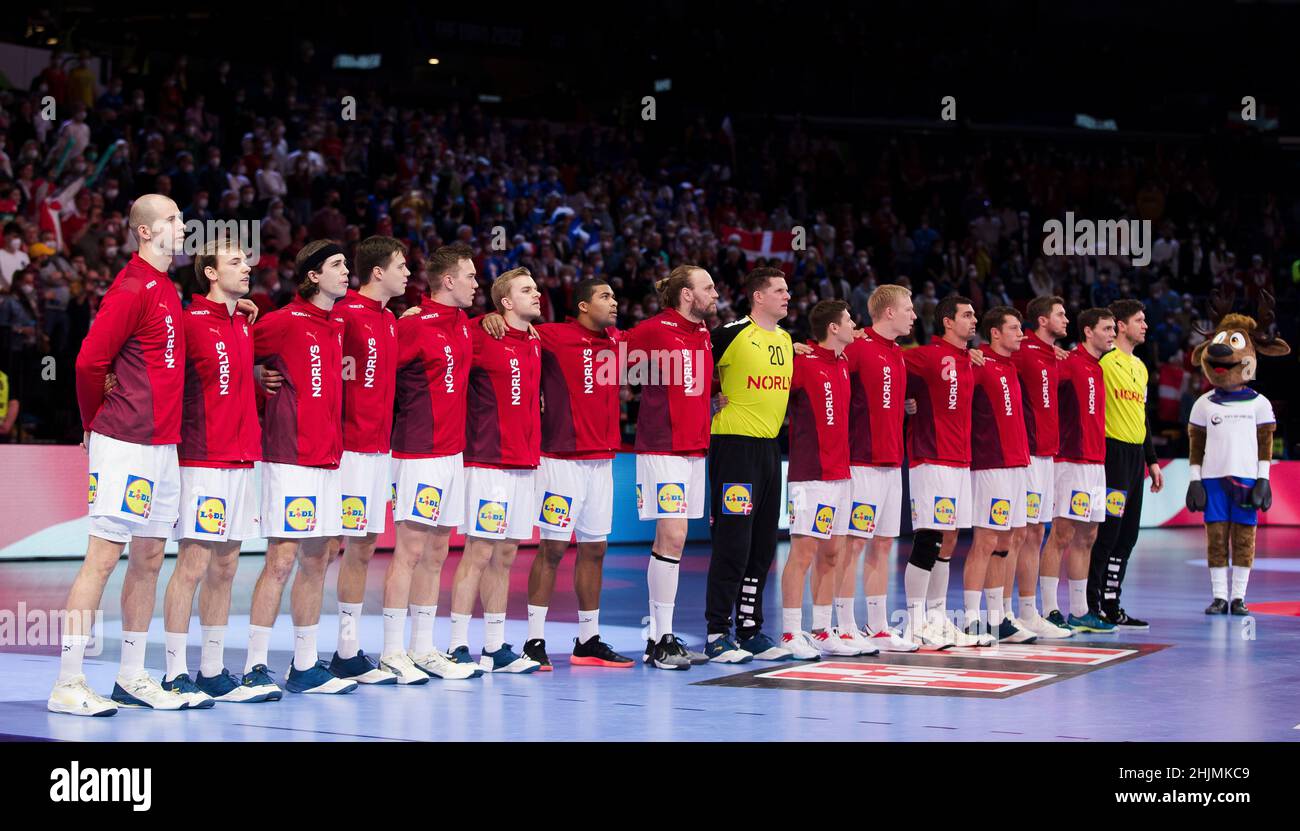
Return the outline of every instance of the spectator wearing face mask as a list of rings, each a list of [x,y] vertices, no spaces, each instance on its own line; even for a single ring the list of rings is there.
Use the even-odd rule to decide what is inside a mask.
[[[4,248],[0,252],[0,292],[7,292],[14,280],[15,275],[30,264],[30,257],[22,248],[21,231],[16,224],[12,223],[6,228]]]

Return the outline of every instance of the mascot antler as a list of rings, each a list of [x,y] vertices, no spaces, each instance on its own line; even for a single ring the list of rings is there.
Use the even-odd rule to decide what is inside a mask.
[[[1251,334],[1254,341],[1259,345],[1267,345],[1273,343],[1276,339],[1276,334],[1271,330],[1275,319],[1275,297],[1267,291],[1261,291],[1259,302],[1259,312],[1257,316],[1257,325]]]
[[[1198,324],[1194,325],[1195,331],[1205,339],[1212,338],[1219,324],[1226,315],[1231,312],[1234,302],[1234,294],[1230,291],[1226,291],[1217,287],[1211,294],[1210,305],[1210,328],[1206,330]]]

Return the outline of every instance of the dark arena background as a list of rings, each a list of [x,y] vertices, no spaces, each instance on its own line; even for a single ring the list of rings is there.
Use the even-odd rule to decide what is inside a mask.
[[[1294,2],[1000,2],[726,3],[669,1],[643,5],[386,3],[10,5],[0,23],[0,734],[9,739],[90,742],[768,742],[980,742],[947,768],[995,787],[1069,789],[1046,773],[1096,777],[1098,802],[1113,802],[1129,746],[1086,754],[1088,743],[1268,743],[1300,740],[1300,395],[1297,355],[1260,358],[1252,387],[1273,403],[1272,508],[1261,514],[1246,614],[1206,615],[1212,596],[1204,515],[1187,510],[1191,406],[1210,386],[1192,355],[1226,310],[1259,317],[1260,333],[1300,344],[1300,89],[1294,80],[1300,5]],[[793,662],[712,663],[666,673],[640,662],[648,633],[647,570],[655,524],[638,520],[634,454],[641,393],[633,384],[620,392],[621,450],[613,462],[613,514],[601,601],[602,640],[637,661],[630,670],[570,665],[568,652],[578,631],[573,549],[563,558],[545,626],[554,671],[433,682],[179,712],[124,709],[112,718],[73,718],[45,708],[60,667],[60,612],[86,552],[89,524],[75,362],[107,291],[138,247],[128,222],[133,199],[148,192],[168,196],[196,228],[229,221],[255,255],[248,296],[263,316],[290,302],[296,287],[295,256],[310,240],[337,239],[351,262],[360,240],[393,236],[405,247],[411,282],[388,306],[399,317],[430,291],[426,260],[439,245],[469,244],[479,284],[470,317],[492,310],[491,279],[522,265],[541,290],[541,322],[564,321],[579,280],[604,277],[617,297],[617,328],[628,330],[662,311],[653,285],[684,262],[707,269],[719,292],[713,330],[749,313],[743,277],[759,265],[781,268],[792,294],[782,326],[797,344],[812,337],[811,309],[822,299],[844,299],[858,325],[870,325],[867,297],[880,285],[906,286],[918,317],[904,348],[930,343],[936,305],[951,293],[971,298],[975,313],[1059,294],[1070,321],[1062,347],[1080,342],[1079,313],[1125,299],[1142,301],[1148,332],[1133,354],[1147,368],[1146,415],[1164,486],[1145,480],[1139,535],[1124,577],[1123,606],[1151,627],[1016,644]],[[692,650],[704,650],[709,510],[690,524],[675,603],[676,632]],[[125,556],[109,579],[83,673],[101,696],[112,690],[120,656]],[[268,544],[245,540],[233,587],[224,663],[239,675],[248,641],[249,604]],[[378,658],[385,574],[394,544],[391,514],[368,572],[359,643]],[[505,641],[524,644],[535,532],[511,569]],[[1134,232],[1119,249],[1060,243],[1052,228],[1118,219]],[[911,526],[907,515],[888,565],[888,621],[901,631]],[[769,632],[777,638],[790,523],[785,511],[765,600]],[[161,598],[178,560],[169,541],[144,666],[157,678],[165,665]],[[338,628],[337,559],[325,575],[319,651],[328,661]],[[287,594],[269,644],[269,666],[280,678],[295,648]],[[434,640],[448,642],[451,583],[465,539],[456,532],[443,576]],[[1145,768],[1235,764],[1237,750],[1207,748]],[[947,606],[960,609],[969,532],[962,532],[953,561]],[[192,253],[176,255],[170,275],[185,303],[196,289]],[[1063,766],[1042,765],[1000,742],[1052,743]],[[920,780],[891,784],[860,764],[866,789],[921,787]],[[198,609],[190,625],[189,668],[199,667]],[[468,638],[476,657],[485,632],[478,605]],[[856,586],[856,621],[867,620],[863,586]],[[1250,781],[1214,784],[1244,794]]]

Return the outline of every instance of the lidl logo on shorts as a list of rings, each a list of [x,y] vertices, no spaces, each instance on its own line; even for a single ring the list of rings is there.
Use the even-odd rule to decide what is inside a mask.
[[[753,510],[752,489],[752,483],[724,483],[722,487],[722,514],[727,515],[751,515]]]
[[[355,530],[364,530],[367,525],[367,498],[363,496],[344,495],[342,501],[342,507],[341,524],[344,529]]]
[[[397,508],[397,496],[396,483],[391,483],[390,486],[391,489],[390,494],[390,503],[395,515]]]
[[[194,529],[195,533],[202,533],[219,535],[225,532],[227,524],[225,499],[217,497],[198,496],[197,501],[196,521]]]
[[[411,515],[435,521],[439,518],[441,500],[443,493],[442,488],[420,483],[417,487],[412,509]]]
[[[822,534],[830,534],[832,530],[834,523],[835,510],[833,506],[818,504],[813,519],[813,531]]]
[[[571,526],[572,498],[567,496],[546,491],[544,494],[539,515],[539,522],[556,528],[565,529]]]
[[[956,499],[950,497],[936,496],[934,499],[933,514],[934,522],[943,525],[955,525],[956,519]]]
[[[1127,492],[1119,489],[1108,488],[1106,499],[1106,512],[1110,516],[1119,518],[1123,516],[1126,503]]]
[[[147,519],[150,513],[154,482],[145,478],[132,475],[128,476],[121,507],[121,511]]]
[[[475,530],[486,533],[499,534],[503,532],[505,528],[508,507],[508,503],[490,500],[480,499],[475,522]]]
[[[1009,527],[1011,511],[1011,504],[1008,499],[1000,498],[993,498],[990,503],[989,520],[989,524],[999,527]]]
[[[854,502],[850,518],[851,527],[855,530],[865,533],[874,533],[876,525],[876,506],[872,504]]]
[[[636,495],[637,510],[640,511],[643,506],[643,497],[642,488],[640,484],[635,485]]]
[[[656,492],[657,510],[659,514],[678,514],[687,512],[686,498],[683,483],[658,483]]]
[[[918,518],[916,507],[916,503],[914,498],[909,500],[911,519],[914,526],[917,522]]]
[[[88,498],[88,504],[94,505],[97,497],[98,483],[98,475],[94,472],[89,473]]]
[[[1041,494],[1037,492],[1026,492],[1026,514],[1028,519],[1039,519],[1041,511],[1042,499]]]
[[[1090,496],[1088,492],[1084,491],[1072,490],[1070,501],[1070,513],[1075,516],[1088,516],[1090,512]]]
[[[796,514],[794,504],[792,500],[788,500],[787,505],[787,511],[789,526],[794,526],[796,519]]]
[[[316,496],[303,496],[297,497],[285,496],[284,531],[293,532],[314,531],[316,524]]]

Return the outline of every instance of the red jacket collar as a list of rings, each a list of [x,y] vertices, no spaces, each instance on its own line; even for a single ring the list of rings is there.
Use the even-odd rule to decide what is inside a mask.
[[[382,311],[386,305],[366,296],[355,290],[349,290],[341,302],[350,303],[358,303],[373,311]]]
[[[834,362],[840,359],[842,356],[836,354],[833,350],[822,347],[815,341],[809,340],[806,344],[813,350],[809,356],[823,361]]]
[[[422,299],[420,307],[424,313],[438,313],[442,315],[449,315],[454,317],[457,312],[463,312],[464,310],[457,307],[449,306],[441,303],[426,295]]]
[[[1078,343],[1071,351],[1072,354],[1076,353],[1084,359],[1094,364],[1099,364],[1100,359],[1092,356],[1082,343]]]
[[[672,321],[683,327],[691,329],[697,329],[706,325],[702,322],[694,322],[686,318],[674,309],[665,309],[662,313]]]
[[[322,319],[329,319],[331,313],[323,309],[308,300],[303,299],[300,295],[295,295],[289,305],[293,310],[303,312]]]
[[[231,320],[236,316],[241,316],[242,312],[237,311],[232,315],[228,310],[224,303],[218,303],[208,299],[205,295],[195,294],[191,297],[190,309],[205,310]]]

